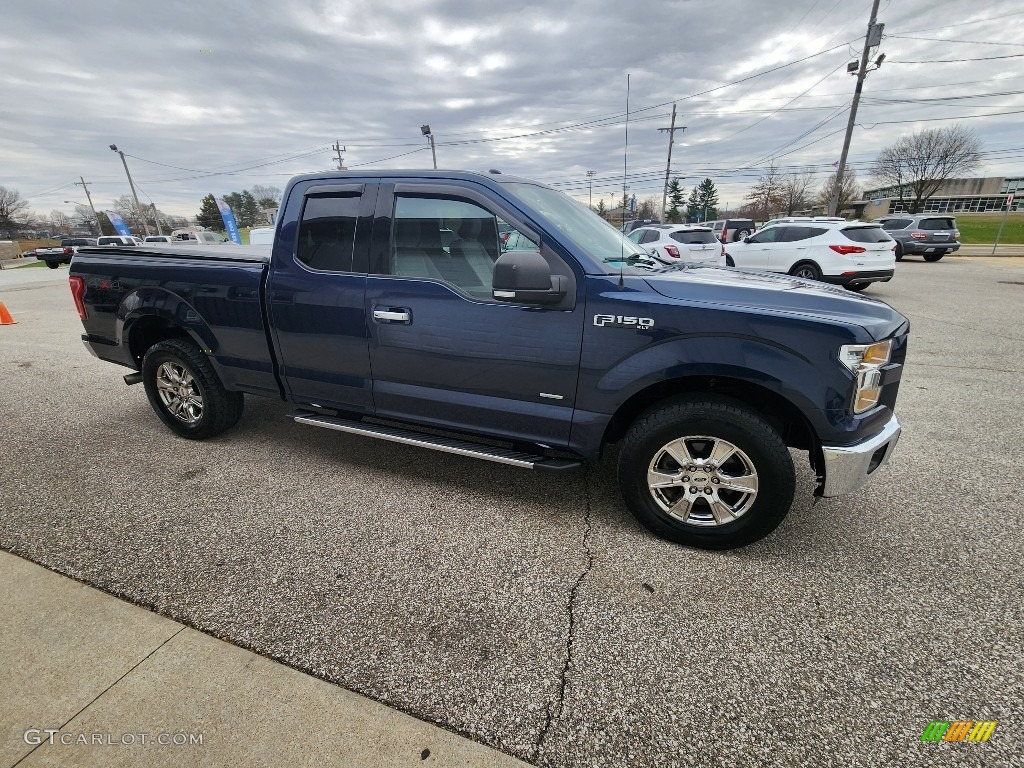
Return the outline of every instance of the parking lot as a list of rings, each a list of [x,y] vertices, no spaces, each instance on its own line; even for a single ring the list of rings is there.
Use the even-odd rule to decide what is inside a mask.
[[[811,472],[799,461],[797,506],[773,536],[740,550],[716,553],[679,547],[653,538],[627,514],[614,481],[615,452],[573,474],[548,475],[300,426],[285,418],[289,404],[249,397],[239,427],[207,443],[176,439],[153,414],[141,387],[126,387],[117,368],[88,356],[63,269],[0,272],[0,296],[19,324],[0,328],[2,467],[0,547],[185,623],[539,765],[1016,765],[1024,751],[1024,621],[1022,615],[1024,428],[1024,258],[978,258],[901,261],[893,282],[871,286],[865,294],[888,302],[912,319],[910,349],[897,410],[905,429],[892,464],[856,495],[813,503]],[[997,730],[986,743],[922,743],[919,736],[931,720],[998,720]]]

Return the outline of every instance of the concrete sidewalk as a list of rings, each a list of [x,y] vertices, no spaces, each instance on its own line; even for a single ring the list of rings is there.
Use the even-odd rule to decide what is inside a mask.
[[[305,766],[491,766],[501,768],[526,765],[513,758],[345,690],[196,631],[9,554],[0,551],[0,728],[0,766]]]

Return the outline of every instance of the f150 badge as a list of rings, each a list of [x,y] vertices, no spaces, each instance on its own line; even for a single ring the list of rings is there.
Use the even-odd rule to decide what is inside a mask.
[[[612,327],[627,328],[648,329],[653,327],[655,321],[651,318],[620,316],[605,314],[598,314],[594,316],[594,325],[600,327]]]

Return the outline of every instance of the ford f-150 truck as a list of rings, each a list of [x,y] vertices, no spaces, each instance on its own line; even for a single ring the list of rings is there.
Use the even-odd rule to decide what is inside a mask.
[[[494,173],[394,171],[383,173],[331,172],[294,178],[287,186],[272,246],[225,248],[167,246],[83,249],[72,261],[69,281],[90,352],[131,369],[125,382],[142,383],[158,417],[180,437],[212,438],[239,421],[245,393],[293,402],[295,422],[538,470],[568,470],[618,442],[617,474],[624,501],[639,521],[660,536],[694,546],[724,550],[757,540],[775,529],[791,507],[796,481],[790,448],[806,451],[817,478],[816,494],[831,497],[856,491],[889,459],[901,430],[894,411],[910,323],[887,304],[798,278],[725,268],[663,266],[578,202],[542,184]]]

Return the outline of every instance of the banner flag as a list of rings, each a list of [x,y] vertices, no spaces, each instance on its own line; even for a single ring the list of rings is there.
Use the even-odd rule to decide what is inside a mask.
[[[122,217],[116,212],[109,210],[105,210],[104,212],[115,229],[118,234],[124,236],[131,236],[131,232]]]
[[[216,198],[216,203],[220,212],[230,239],[233,243],[242,244],[242,242],[238,228],[230,206],[222,199]]]

